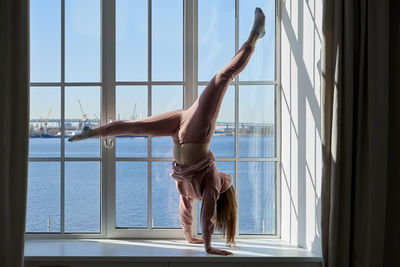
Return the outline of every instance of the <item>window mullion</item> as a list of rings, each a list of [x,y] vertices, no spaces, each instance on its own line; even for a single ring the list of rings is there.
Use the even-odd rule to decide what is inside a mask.
[[[102,100],[102,125],[115,120],[115,54],[115,26],[116,22],[115,17],[115,0],[102,0],[102,7],[105,9],[103,13],[102,24],[104,28],[102,30],[102,65],[103,71],[102,75],[103,79]],[[101,139],[102,162],[104,163],[102,169],[102,180],[105,185],[106,189],[101,191],[107,195],[101,199],[105,201],[106,205],[102,205],[106,210],[101,213],[106,217],[104,221],[106,225],[101,229],[106,229],[106,233],[102,233],[108,237],[115,231],[116,219],[115,213],[116,207],[116,183],[115,170],[116,166],[115,157],[115,146],[111,149],[106,149],[103,145],[104,138]],[[115,137],[112,137],[113,142],[115,145]]]
[[[148,116],[152,116],[152,83],[151,85],[152,79],[152,0],[148,0],[148,106],[147,104],[148,110]],[[147,164],[147,229],[151,231],[152,225],[152,163],[151,159],[152,153],[152,137],[148,135],[147,142],[148,159]]]
[[[101,106],[100,123],[103,124],[106,122],[107,114],[107,68],[106,64],[107,60],[107,46],[106,42],[107,34],[107,25],[108,21],[107,10],[107,2],[103,0],[101,2],[101,56]],[[108,230],[107,231],[108,221],[107,211],[108,204],[107,199],[107,153],[106,148],[102,145],[103,141],[100,137],[100,152],[101,170],[100,174],[101,184],[101,207],[100,230],[102,235],[107,236]]]
[[[239,83],[238,85],[239,80],[239,76],[236,76],[234,82],[236,82],[235,87],[235,182],[236,188],[237,203],[239,203],[239,141],[238,143],[239,137],[238,138],[239,132]],[[235,53],[238,51],[239,43],[239,0],[235,0]],[[236,238],[239,234],[239,207],[237,213],[236,236]]]
[[[275,169],[276,192],[275,196],[276,198],[276,208],[275,217],[276,235],[281,238],[281,224],[282,220],[281,209],[282,205],[281,204],[282,199],[281,194],[281,146],[281,120],[281,77],[281,23],[281,1],[277,0],[275,3],[276,8],[275,15],[275,65],[277,85],[275,87],[275,103],[276,101],[275,110],[275,129],[276,143],[275,148],[277,161]]]
[[[64,236],[65,204],[64,202],[65,198],[65,146],[64,148],[65,142],[65,128],[64,124],[65,118],[65,84],[64,86],[65,80],[65,0],[61,0],[61,143],[60,141],[61,149],[61,158],[60,165],[61,176],[60,209],[60,234]]]
[[[183,19],[184,49],[184,65],[183,63],[184,71],[183,69],[185,86],[184,97],[184,108],[187,109],[196,101],[197,97],[198,77],[197,73],[198,61],[197,53],[198,43],[198,0],[188,0],[183,2],[183,10],[184,14]],[[198,202],[196,199],[193,203],[192,212],[193,223],[192,228],[192,234],[197,235],[199,231],[198,230]]]
[[[197,0],[189,0],[183,2],[184,10],[184,69],[185,91],[184,108],[188,108],[196,101],[197,97],[197,59],[198,35],[197,37],[198,31],[197,25],[198,23],[197,5],[198,6]]]

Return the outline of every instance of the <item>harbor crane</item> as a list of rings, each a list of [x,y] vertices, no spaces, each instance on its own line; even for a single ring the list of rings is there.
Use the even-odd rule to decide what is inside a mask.
[[[43,120],[41,115],[40,119],[40,123],[39,132],[42,133],[43,133]]]
[[[134,105],[133,112],[131,116],[131,119],[132,121],[136,119],[136,114],[135,116],[136,110],[136,106],[137,102],[135,102]]]
[[[101,121],[100,120],[96,114],[94,114],[94,116],[96,120],[97,125],[100,125]]]
[[[47,116],[44,122],[45,128],[45,133],[47,133],[47,127],[48,121],[52,110],[51,106],[48,112]]]
[[[80,108],[82,115],[82,129],[86,124],[87,118],[87,114],[84,112],[82,104],[79,98],[78,100],[80,107]]]

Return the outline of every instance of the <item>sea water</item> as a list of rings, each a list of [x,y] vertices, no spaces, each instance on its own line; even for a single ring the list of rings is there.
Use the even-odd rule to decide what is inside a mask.
[[[28,194],[26,228],[26,232],[60,232],[61,199],[63,194],[64,208],[64,231],[74,233],[100,233],[101,197],[101,147],[99,139],[91,139],[73,143],[65,142],[65,156],[67,160],[63,167],[59,161],[51,158],[61,158],[61,138],[31,138],[29,146],[29,158],[49,158],[49,160],[37,162],[30,161],[28,168]],[[127,161],[126,158],[146,158],[148,154],[147,137],[118,137],[116,141],[115,184],[116,228],[147,228],[148,220],[148,209],[151,209],[150,227],[155,228],[180,228],[179,211],[179,195],[175,186],[175,181],[169,176],[172,161]],[[235,173],[235,145],[233,136],[215,135],[212,140],[210,147],[217,159],[216,164],[219,171],[231,174],[234,178],[234,185],[237,189],[239,200],[239,234],[275,234],[276,194],[276,162],[238,161],[238,174]],[[273,136],[239,136],[238,156],[248,158],[275,157],[275,141]],[[173,143],[170,137],[152,138],[151,146],[152,156],[159,159],[173,157],[172,153]],[[151,206],[148,202],[148,188],[151,188]],[[65,175],[64,181],[60,180],[62,170]],[[62,182],[64,183],[64,192],[62,193]],[[200,201],[198,211],[202,207]],[[79,161],[73,160],[79,156]],[[151,177],[147,179],[150,171]]]

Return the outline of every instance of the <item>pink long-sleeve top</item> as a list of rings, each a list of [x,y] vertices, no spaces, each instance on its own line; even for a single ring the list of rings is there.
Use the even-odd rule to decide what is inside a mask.
[[[205,247],[208,248],[211,244],[211,236],[212,236],[216,220],[216,203],[220,194],[226,191],[232,184],[232,176],[225,173],[219,172],[214,163],[215,159],[214,154],[210,151],[206,156],[198,160],[194,163],[188,166],[180,166],[174,161],[172,165],[173,172],[170,175],[176,180],[176,184],[180,197],[179,211],[183,232],[191,232],[192,222],[192,204],[194,199],[201,200],[202,202],[200,217],[202,232],[202,236],[205,242]]]

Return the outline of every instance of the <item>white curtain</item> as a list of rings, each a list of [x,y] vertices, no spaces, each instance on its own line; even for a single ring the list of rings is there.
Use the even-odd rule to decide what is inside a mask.
[[[27,189],[27,168],[29,113],[29,89],[28,85],[29,77],[28,64],[29,60],[28,51],[29,30],[28,25],[29,15],[28,0],[0,0],[0,7],[0,267],[17,267],[23,265],[24,242]]]
[[[323,261],[325,267],[372,266],[400,266],[400,262],[396,256],[400,250],[400,217],[400,170],[399,165],[400,139],[400,74],[399,70],[400,28],[398,1],[380,0],[325,0],[323,14],[322,113],[323,168],[322,173],[322,209],[321,213]]]

